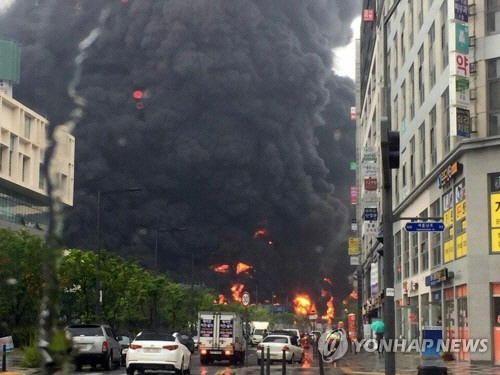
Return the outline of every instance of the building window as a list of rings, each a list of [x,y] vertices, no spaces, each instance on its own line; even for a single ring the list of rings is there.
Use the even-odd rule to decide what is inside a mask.
[[[29,182],[30,170],[30,158],[27,156],[23,155],[22,158],[22,170],[21,174],[22,178],[22,182],[26,182],[27,183]]]
[[[45,164],[41,163],[39,165],[39,189],[45,189],[45,181],[43,167],[44,169],[44,165]]]
[[[414,161],[415,153],[415,139],[413,136],[410,141],[410,148],[411,152],[410,159],[410,172],[411,188],[412,190],[415,186],[416,181],[415,170],[415,159]]]
[[[407,163],[403,164],[402,171],[402,186],[405,187],[407,183],[406,178],[406,164]]]
[[[441,16],[441,55],[442,71],[448,66],[449,62],[448,40],[447,21],[448,23],[447,16],[447,3],[445,0],[442,5],[440,10]]]
[[[495,58],[497,59],[487,60],[488,88],[488,95],[489,99],[488,108],[488,115],[489,120],[488,127],[488,136],[500,135],[500,58]]]
[[[449,92],[448,87],[443,94],[441,98],[442,115],[443,127],[445,130],[445,134],[443,142],[444,146],[444,151],[446,155],[450,150],[451,143],[450,138],[451,140],[450,133],[450,108]]]
[[[434,232],[430,234],[430,244],[432,255],[431,253],[432,267],[438,267],[441,263],[441,232]],[[430,207],[431,217],[441,217],[441,209],[439,197]]]
[[[395,234],[394,238],[395,256],[396,254],[395,261],[395,268],[396,280],[397,282],[401,281],[401,231],[399,231]]]
[[[31,130],[32,118],[28,116],[25,116],[24,119],[24,138],[25,138],[29,139],[30,137]]]
[[[435,30],[435,23],[433,23],[429,31],[429,64],[430,86],[430,90],[435,85],[436,79],[436,72],[435,63],[434,52]]]
[[[423,23],[423,4],[420,2],[416,2],[419,3],[420,3],[420,7],[418,17],[418,23],[419,31],[422,27]]]
[[[404,262],[403,271],[403,278],[408,278],[410,275],[410,261],[409,248],[410,250],[409,241],[409,237],[408,233],[403,232],[404,257],[403,262]]]
[[[431,165],[432,167],[436,166],[437,162],[437,155],[436,134],[436,106],[434,106],[431,111],[430,114],[431,127],[430,132],[430,136],[431,158]]]
[[[419,78],[419,92],[420,106],[422,106],[424,102],[425,98],[424,74],[423,70],[424,56],[423,47],[421,47],[418,53],[419,65],[418,80]]]
[[[409,92],[410,112],[410,120],[413,120],[415,114],[414,95],[414,78],[415,80],[414,73],[414,65],[412,64],[409,71]]]
[[[418,233],[414,231],[411,235],[412,251],[412,262],[411,266],[412,270],[412,274],[414,275],[418,274],[419,270],[419,250],[418,237]]]
[[[424,122],[420,125],[419,129],[420,141],[420,177],[422,181],[425,178],[426,172],[426,147],[425,126],[425,122]]]
[[[16,142],[16,137],[11,134],[10,139],[9,157],[8,164],[8,172],[9,176],[12,176],[13,166],[14,153],[14,149]]]
[[[500,0],[487,0],[487,30],[488,34],[495,34],[500,33]]]

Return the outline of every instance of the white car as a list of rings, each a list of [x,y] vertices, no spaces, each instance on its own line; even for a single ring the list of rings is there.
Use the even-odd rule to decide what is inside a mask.
[[[270,360],[272,364],[275,361],[282,361],[283,354],[283,350],[285,350],[285,357],[287,362],[291,363],[295,362],[302,363],[304,355],[304,351],[300,346],[296,337],[291,335],[271,334],[264,338],[261,343],[257,347],[257,356],[259,366],[262,362],[262,349],[264,349],[264,359],[267,359],[267,349],[269,346],[270,352]]]
[[[187,347],[181,343],[176,334],[141,332],[137,336],[130,344],[126,356],[126,371],[127,375],[133,375],[136,370],[142,373],[146,370],[153,370],[174,371],[178,374],[189,374],[190,370],[191,354]]]

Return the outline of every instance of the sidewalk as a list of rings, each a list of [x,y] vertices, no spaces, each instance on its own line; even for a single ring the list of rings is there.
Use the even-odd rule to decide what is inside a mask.
[[[428,365],[446,367],[449,375],[500,375],[500,366],[494,366],[490,364],[471,364],[466,362],[448,361],[444,361],[440,359],[423,362],[419,355],[415,354],[410,354],[396,353],[396,373],[401,375],[412,374],[417,374],[417,370],[418,366],[424,363]],[[385,364],[384,356],[377,353],[371,353],[364,352],[355,354],[349,353],[338,362],[343,374],[350,374],[369,375],[384,374]]]

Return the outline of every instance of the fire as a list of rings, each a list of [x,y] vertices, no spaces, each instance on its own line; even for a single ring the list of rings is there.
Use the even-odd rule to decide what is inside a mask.
[[[298,294],[293,301],[294,303],[294,309],[296,314],[299,315],[308,315],[313,307],[314,306],[310,298],[307,294]]]
[[[326,290],[322,290],[321,293],[321,297],[325,297],[329,294]]]
[[[334,313],[335,309],[334,311],[333,297],[330,297],[330,298],[327,303],[327,310],[325,314],[325,315],[322,316],[322,319],[326,320],[328,323],[329,324],[330,324],[335,315]]]
[[[223,294],[219,294],[218,304],[223,304],[225,300],[225,298]]]
[[[221,273],[227,273],[229,270],[229,265],[225,264],[221,264],[223,265],[216,266],[212,266],[211,269],[216,272]]]
[[[330,279],[326,277],[322,280],[325,282],[331,285],[332,285],[332,283]]]
[[[349,296],[350,298],[355,299],[357,300],[358,298],[358,294],[354,291],[353,290]]]
[[[245,272],[253,268],[253,267],[244,263],[240,262],[236,264],[236,273],[239,274],[243,272]]]
[[[259,228],[254,232],[253,237],[255,239],[262,236],[264,237],[269,236],[269,232],[264,228]]]
[[[232,295],[234,300],[238,302],[241,302],[241,292],[243,291],[244,285],[245,284],[234,284],[231,288]]]

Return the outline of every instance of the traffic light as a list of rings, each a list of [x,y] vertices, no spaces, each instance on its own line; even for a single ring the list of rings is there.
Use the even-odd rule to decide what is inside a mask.
[[[144,104],[143,100],[144,96],[144,91],[142,90],[134,90],[132,94],[133,97],[136,101],[136,107],[139,111],[140,110],[144,108]]]
[[[388,131],[388,147],[389,161],[389,165],[391,169],[398,169],[400,165],[400,133],[397,131]]]

